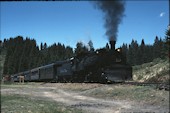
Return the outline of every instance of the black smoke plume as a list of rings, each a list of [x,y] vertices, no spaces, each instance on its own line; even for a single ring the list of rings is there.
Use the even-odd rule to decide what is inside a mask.
[[[124,15],[125,6],[124,8],[125,2],[121,0],[108,1],[104,1],[104,0],[102,1],[96,1],[96,5],[98,9],[102,10],[104,13],[105,24],[106,32],[107,37],[108,35],[109,40],[113,40],[116,41],[117,39],[118,25],[121,23],[122,19],[122,18]]]

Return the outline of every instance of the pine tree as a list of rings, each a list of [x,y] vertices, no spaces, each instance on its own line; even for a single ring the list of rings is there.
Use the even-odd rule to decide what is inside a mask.
[[[147,59],[146,48],[145,44],[144,39],[142,39],[140,47],[140,50],[142,54],[141,59],[142,60],[141,63],[142,64],[147,62]]]
[[[131,44],[132,48],[133,58],[133,64],[135,65],[139,64],[140,60],[140,58],[138,57],[140,54],[140,52],[137,41],[135,40],[133,40]]]
[[[76,44],[75,53],[76,56],[81,56],[88,53],[88,48],[85,46],[84,46],[82,42],[79,42]]]
[[[153,54],[154,58],[158,58],[163,57],[162,54],[163,56],[162,50],[163,52],[163,42],[161,38],[159,40],[158,36],[156,36],[153,46]]]
[[[109,44],[107,42],[105,47],[108,52],[109,50]]]
[[[124,42],[121,48],[122,48],[122,54],[124,58],[124,61],[127,62],[127,58],[128,50],[127,44],[124,44]]]
[[[166,31],[165,33],[164,46],[163,48],[164,54],[166,57],[167,55],[170,60],[170,25],[169,27]]]
[[[83,43],[81,42],[77,42],[75,50],[75,54],[77,55],[81,53],[83,50]]]
[[[69,58],[73,56],[73,49],[69,46],[68,45],[65,49],[65,51],[66,55],[65,53],[66,58]]]
[[[133,57],[132,48],[130,44],[129,45],[127,55],[127,63],[130,65],[134,65],[133,61]]]
[[[93,52],[94,51],[93,42],[90,40],[88,43],[88,45],[90,49],[89,51]]]
[[[40,45],[40,50],[43,50],[44,49],[42,41]]]

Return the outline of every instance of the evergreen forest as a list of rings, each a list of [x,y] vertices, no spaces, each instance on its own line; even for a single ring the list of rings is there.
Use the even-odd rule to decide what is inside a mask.
[[[93,43],[90,39],[87,46],[81,42],[77,42],[76,46],[77,47],[73,49],[71,46],[67,46],[58,42],[48,46],[46,43],[42,43],[38,46],[35,39],[31,39],[27,37],[25,38],[21,36],[17,36],[17,37],[10,38],[8,39],[4,39],[2,42],[0,39],[0,53],[1,55],[5,55],[5,60],[3,68],[3,75],[10,74],[14,74],[20,72],[26,71],[37,67],[49,64],[54,62],[68,59],[75,56],[76,55],[81,52],[91,52],[97,50],[93,47]],[[130,44],[125,44],[125,43],[121,46],[123,54],[126,58],[127,63],[132,66],[141,64],[153,61],[156,58],[160,58],[164,59],[170,57],[169,52],[170,48],[169,50],[170,40],[169,42],[170,36],[170,30],[166,30],[165,37],[163,38],[156,36],[153,44],[149,45],[150,44],[145,44],[145,40],[143,38],[140,43],[133,39]],[[104,48],[108,49],[108,42]]]

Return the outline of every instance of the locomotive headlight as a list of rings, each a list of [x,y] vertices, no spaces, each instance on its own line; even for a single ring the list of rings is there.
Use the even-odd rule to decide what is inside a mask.
[[[116,50],[119,52],[121,52],[121,49],[119,48]]]

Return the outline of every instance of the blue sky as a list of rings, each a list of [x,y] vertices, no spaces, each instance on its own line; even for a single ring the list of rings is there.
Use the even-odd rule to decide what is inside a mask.
[[[105,33],[103,14],[100,10],[96,9],[92,3],[88,1],[71,1],[43,2],[36,2],[1,2],[0,7],[0,14],[1,28],[0,39],[2,40],[5,38],[15,37],[19,35],[23,36],[24,38],[27,37],[36,39],[37,43],[45,42],[49,45],[60,42],[61,43],[75,48],[77,42],[81,41],[87,44],[91,39],[95,48],[100,48],[105,46],[108,41],[107,37]],[[169,23],[169,13],[168,0],[152,1],[141,1],[127,0],[125,6],[125,15],[118,29],[118,34],[116,47],[120,46],[124,43],[131,43],[132,39],[136,39],[140,44],[143,37],[146,44],[152,44],[156,36],[164,38],[167,27]]]

